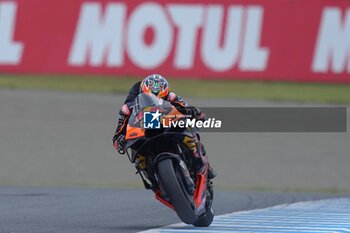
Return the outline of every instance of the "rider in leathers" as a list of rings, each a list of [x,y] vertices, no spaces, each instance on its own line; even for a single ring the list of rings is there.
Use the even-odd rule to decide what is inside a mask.
[[[158,74],[153,74],[148,76],[142,81],[136,82],[130,90],[128,95],[124,103],[119,112],[118,123],[115,134],[113,137],[113,144],[114,146],[120,154],[124,154],[125,152],[124,148],[125,144],[126,127],[132,110],[131,107],[137,95],[142,92],[150,92],[163,99],[168,101],[181,112],[182,111],[186,110],[186,114],[192,115],[195,119],[204,120],[205,118],[205,113],[198,108],[190,105],[178,96],[173,92],[169,92],[169,85],[166,79],[162,76]],[[203,145],[199,140],[199,134],[197,133],[196,147],[192,149],[193,155],[199,158],[202,157],[201,161],[205,161],[205,163],[209,163],[206,157],[206,152]],[[208,179],[212,179],[216,176],[216,172],[209,166],[208,175]]]

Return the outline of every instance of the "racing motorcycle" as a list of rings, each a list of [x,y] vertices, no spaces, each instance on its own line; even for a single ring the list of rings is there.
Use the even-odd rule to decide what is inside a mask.
[[[188,127],[169,127],[169,123],[183,121],[192,117],[182,113],[175,108],[171,103],[152,94],[140,93],[136,98],[132,110],[132,114],[129,119],[127,124],[125,151],[131,162],[135,164],[136,169],[141,178],[146,189],[152,190],[155,194],[155,198],[168,207],[174,210],[182,221],[187,224],[191,224],[198,227],[207,227],[212,223],[214,216],[212,208],[213,198],[213,191],[212,182],[207,179],[208,169],[208,163],[203,162],[204,156],[194,156],[191,148],[199,146],[193,142],[197,138],[196,129]]]

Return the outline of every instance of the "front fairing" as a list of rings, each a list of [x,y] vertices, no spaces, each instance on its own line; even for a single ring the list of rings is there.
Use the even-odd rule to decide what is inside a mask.
[[[163,117],[167,117],[165,118],[168,119],[176,120],[176,118],[180,118],[184,116],[169,102],[160,98],[159,98],[152,94],[140,93],[135,99],[135,103],[131,106],[132,110],[132,113],[128,121],[126,133],[126,144],[125,148],[127,149],[137,144],[142,143],[147,140],[146,130],[144,126],[144,112],[155,112],[160,111],[158,112],[162,114],[161,117],[163,123]],[[149,132],[158,133],[155,129],[149,129]]]

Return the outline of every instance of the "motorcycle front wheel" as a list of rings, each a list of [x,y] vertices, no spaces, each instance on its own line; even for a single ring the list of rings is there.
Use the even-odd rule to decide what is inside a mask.
[[[173,206],[177,214],[182,221],[187,224],[195,224],[198,219],[195,213],[191,203],[186,192],[183,187],[185,187],[182,180],[177,176],[172,159],[168,158],[170,159],[165,159],[161,161],[157,164],[157,168],[160,181],[163,188],[166,194],[170,198],[170,202]]]

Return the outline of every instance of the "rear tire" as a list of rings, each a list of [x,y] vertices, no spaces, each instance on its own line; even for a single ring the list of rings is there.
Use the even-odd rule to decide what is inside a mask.
[[[184,192],[187,192],[181,187],[184,187],[182,180],[177,178],[174,167],[172,159],[167,159],[160,161],[157,165],[158,172],[160,181],[164,190],[175,210],[177,214],[182,221],[187,224],[193,224],[197,221],[197,217],[195,214],[191,204]]]

